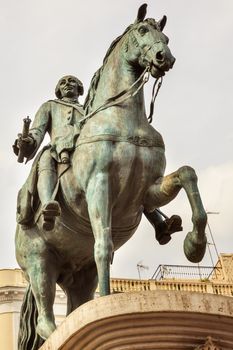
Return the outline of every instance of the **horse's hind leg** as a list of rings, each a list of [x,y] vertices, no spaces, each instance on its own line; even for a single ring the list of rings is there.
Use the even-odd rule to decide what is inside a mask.
[[[181,188],[184,188],[189,200],[191,206],[192,212],[193,231],[188,233],[184,242],[184,251],[187,258],[192,262],[197,262],[201,261],[205,253],[206,245],[205,229],[207,220],[207,216],[202,203],[197,184],[197,177],[195,172],[190,166],[185,166],[180,168],[175,172],[167,176],[158,179],[154,185],[148,191],[145,201],[145,209],[150,211],[157,207],[165,205],[175,198]]]
[[[27,272],[29,276],[33,294],[35,298],[38,311],[38,317],[36,330],[42,339],[47,339],[50,335],[56,328],[53,310],[53,306],[55,297],[56,289],[56,281],[58,276],[57,267],[56,263],[55,258],[51,252],[47,249],[41,254],[34,254],[29,257],[30,263],[28,263]]]
[[[79,271],[72,274],[72,281],[68,280],[67,281],[64,275],[64,280],[58,283],[65,292],[67,296],[67,316],[73,311],[79,306],[88,301],[94,299],[94,293],[97,287],[98,282],[97,271],[95,261],[93,263]]]

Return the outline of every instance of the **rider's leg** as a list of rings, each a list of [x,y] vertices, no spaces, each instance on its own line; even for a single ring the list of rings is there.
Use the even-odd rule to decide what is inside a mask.
[[[167,204],[176,197],[181,188],[184,188],[189,200],[191,206],[192,212],[193,231],[187,234],[184,244],[184,250],[188,259],[193,262],[199,262],[203,257],[205,252],[206,244],[205,228],[207,220],[207,217],[202,203],[197,185],[197,177],[194,170],[191,167],[185,166],[180,168],[175,172],[167,176],[159,178],[154,185],[151,186],[145,199],[145,209],[150,212],[159,207]]]
[[[55,164],[55,162],[50,153],[50,150],[45,150],[40,158],[38,170],[38,183],[37,185],[39,197],[42,205],[42,212],[44,221],[43,224],[43,228],[46,230],[52,230],[54,227],[55,217],[60,215],[60,207],[58,202],[52,199],[53,192],[54,192],[57,181],[57,174]]]
[[[160,210],[156,209],[155,210],[151,212],[146,212],[148,211],[144,210],[144,214],[155,230],[155,236],[158,241],[161,245],[167,244],[171,239],[171,234],[176,233],[174,232],[182,231],[182,221],[179,215],[173,215],[169,218],[164,215],[164,213],[162,217]]]
[[[50,153],[50,149],[44,151],[40,158],[39,162],[38,171],[38,192],[39,196],[42,206],[46,204],[51,201],[52,195],[56,185],[57,179],[57,173],[55,167],[55,162],[52,157]]]

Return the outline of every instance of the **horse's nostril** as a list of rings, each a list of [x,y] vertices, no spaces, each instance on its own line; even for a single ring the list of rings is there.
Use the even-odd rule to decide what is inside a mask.
[[[158,51],[156,54],[156,57],[157,61],[163,61],[164,59],[164,55],[162,51]]]

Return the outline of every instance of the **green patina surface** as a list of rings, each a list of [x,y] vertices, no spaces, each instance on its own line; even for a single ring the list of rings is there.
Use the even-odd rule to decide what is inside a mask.
[[[67,314],[88,300],[92,299],[98,282],[101,296],[109,294],[109,267],[114,251],[121,247],[135,232],[140,222],[143,212],[156,230],[156,237],[160,244],[167,244],[172,233],[181,230],[181,220],[177,215],[164,220],[157,209],[173,200],[181,189],[185,189],[192,211],[193,230],[185,237],[184,250],[187,257],[191,262],[199,262],[205,253],[206,239],[205,234],[206,216],[197,186],[197,176],[191,167],[185,166],[164,177],[165,165],[165,151],[163,139],[159,132],[152,127],[146,118],[142,80],[146,71],[154,78],[158,79],[171,69],[175,61],[168,47],[168,39],[163,32],[166,21],[166,16],[157,22],[153,19],[146,19],[146,5],[141,5],[135,22],[126,29],[124,33],[113,42],[106,55],[102,67],[94,74],[84,106],[79,105],[78,98],[83,92],[83,85],[76,77],[66,76],[60,79],[55,90],[57,99],[48,101],[41,106],[30,129],[25,127],[22,135],[15,141],[14,150],[21,160],[25,157],[28,161],[34,157],[46,133],[49,133],[51,141],[36,157],[29,177],[19,193],[17,211],[16,252],[18,263],[25,272],[30,284],[22,309],[21,328],[19,339],[19,350],[38,349],[41,339],[46,339],[55,329],[53,309],[56,282],[60,285],[66,293],[68,299]]]

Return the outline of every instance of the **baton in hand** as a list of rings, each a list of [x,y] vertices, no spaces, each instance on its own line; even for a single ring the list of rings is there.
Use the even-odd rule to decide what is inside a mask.
[[[31,120],[27,115],[27,118],[24,118],[23,121],[24,125],[23,123],[22,139],[22,140],[27,138],[29,135],[29,129],[31,121]],[[19,150],[18,159],[17,159],[19,163],[23,163],[24,159],[24,154],[21,149],[20,147]]]

